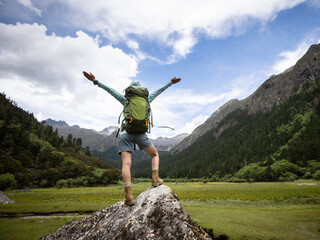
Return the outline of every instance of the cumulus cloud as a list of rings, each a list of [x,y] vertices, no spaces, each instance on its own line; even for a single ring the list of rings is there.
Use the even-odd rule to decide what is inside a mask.
[[[99,47],[98,38],[94,39],[81,31],[77,31],[77,37],[73,38],[69,37],[57,37],[54,33],[50,36],[46,35],[46,28],[44,25],[32,24],[27,24],[7,25],[0,22],[0,47],[1,51],[0,60],[0,64],[1,68],[0,73],[3,76],[13,75],[28,80],[38,86],[44,86],[53,91],[59,90],[66,88],[72,92],[78,84],[83,70],[92,71],[97,77],[113,83],[114,87],[122,89],[130,82],[129,78],[136,76],[137,72],[137,63],[135,59],[128,55],[118,48],[114,48],[110,45]]]
[[[97,38],[93,38],[81,31],[77,32],[77,37],[58,37],[54,34],[46,35],[46,26],[35,24],[25,24],[9,25],[0,23],[0,73],[1,91],[10,96],[14,96],[14,100],[21,104],[29,111],[44,118],[53,117],[64,120],[70,123],[83,123],[88,127],[102,128],[115,122],[117,117],[121,111],[121,105],[116,103],[114,99],[101,89],[95,86],[83,77],[82,70],[91,71],[101,81],[121,92],[137,74],[137,63],[136,59],[126,54],[121,50],[110,45],[99,46]]]
[[[310,45],[315,44],[320,42],[320,28],[316,28],[318,29],[312,29],[314,30],[308,33],[307,33],[303,40],[298,44],[297,45],[295,49],[287,51],[284,51],[278,54],[277,60],[271,68],[272,74],[276,74],[280,73],[293,66],[306,52],[310,46]]]
[[[54,34],[46,35],[46,26],[35,24],[23,24],[9,25],[1,23],[0,28],[1,33],[0,40],[0,72],[1,90],[20,104],[27,110],[32,112],[42,120],[49,118],[66,121],[70,124],[78,124],[82,127],[93,128],[98,130],[117,123],[117,118],[123,107],[105,91],[93,85],[82,76],[82,70],[92,71],[99,80],[121,92],[137,74],[137,60],[133,57],[116,48],[109,45],[99,46],[99,37],[93,38],[81,31],[77,32],[77,37],[58,37]],[[205,94],[197,93],[193,90],[171,87],[156,100],[153,104],[155,125],[168,125],[177,129],[177,131],[154,129],[153,134],[166,134],[172,136],[186,131],[190,132],[196,125],[205,120],[206,116],[211,114],[212,107],[207,113],[203,113],[203,108],[214,105],[217,109],[222,102],[241,95],[241,91],[236,83],[229,92],[217,94]],[[138,47],[133,41],[132,47]]]
[[[192,133],[193,130],[197,127],[205,122],[209,117],[209,115],[203,115],[201,114],[191,120],[190,122],[185,123],[184,127],[182,128],[181,132],[186,133],[190,133],[188,134]]]
[[[249,0],[237,1],[239,0],[224,0],[218,1],[204,0],[199,2],[190,0],[166,0],[160,1],[140,0],[132,1],[128,0],[116,1],[91,1],[81,0],[77,1],[67,0],[61,0],[61,4],[65,4],[76,13],[68,17],[68,21],[72,22],[73,25],[93,31],[101,32],[105,36],[113,41],[122,41],[129,42],[135,39],[140,39],[157,42],[172,49],[172,54],[168,56],[167,63],[171,63],[179,59],[184,57],[191,52],[198,40],[199,36],[205,35],[210,38],[222,38],[234,33],[239,34],[244,33],[248,23],[248,19],[254,19],[261,22],[273,20],[281,10],[292,8],[305,0],[265,0],[261,1]]]
[[[278,74],[293,66],[305,53],[309,47],[310,45],[304,42],[300,44],[299,45],[295,50],[289,51],[285,51],[281,52],[278,56],[279,60],[276,62],[272,68],[274,74]]]

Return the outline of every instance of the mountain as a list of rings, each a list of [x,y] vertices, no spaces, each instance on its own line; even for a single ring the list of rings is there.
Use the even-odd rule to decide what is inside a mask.
[[[201,125],[196,128],[191,134],[187,136],[179,143],[172,149],[172,152],[177,152],[182,150],[188,147],[193,143],[200,137],[210,130],[216,127],[220,121],[230,113],[241,106],[241,101],[237,100],[238,99],[234,99],[229,101],[221,107],[215,112]]]
[[[51,126],[55,129],[58,129],[58,132],[60,136],[67,136],[70,134],[76,138],[81,138],[82,140],[82,145],[84,146],[88,146],[91,150],[95,150],[101,148],[101,147],[106,148],[108,148],[116,146],[116,141],[113,140],[115,136],[115,131],[117,131],[117,127],[113,127],[106,128],[103,130],[99,132],[95,130],[91,129],[80,128],[78,125],[69,126],[65,121],[58,121],[50,119],[48,119],[44,121],[46,124]]]
[[[117,145],[117,140],[116,135],[119,128],[114,126],[108,127],[101,131],[97,131],[90,129],[81,128],[78,126],[69,126],[66,122],[62,121],[57,121],[50,119],[45,120],[46,124],[51,126],[55,129],[57,129],[60,136],[67,136],[70,134],[77,138],[82,138],[82,146],[88,146],[91,150],[93,156],[100,158],[112,166],[120,169],[122,164],[120,155],[118,154]],[[171,138],[164,137],[160,137],[156,139],[150,139],[151,143],[156,147],[159,152],[162,152],[161,155],[166,155],[166,152],[170,151],[173,147],[183,140],[189,134],[181,134]],[[149,166],[147,163],[149,158],[148,154],[142,151],[133,151],[133,157],[132,172],[135,176],[135,172],[139,172],[140,165]],[[147,175],[151,171],[145,171]]]
[[[88,146],[92,150],[96,150],[100,152],[106,151],[117,147],[117,143],[116,134],[118,130],[118,127],[114,126],[107,127],[101,131],[98,131],[91,129],[80,128],[78,125],[70,126],[64,121],[59,121],[48,119],[44,121],[46,124],[51,126],[55,129],[58,129],[59,136],[67,136],[70,134],[77,138],[82,138],[82,146]],[[184,139],[189,134],[181,134],[171,138],[164,137],[160,137],[156,139],[150,139],[151,141],[159,151],[170,151],[173,147]]]
[[[171,138],[165,137],[160,137],[156,139],[150,139],[152,143],[157,149],[159,151],[170,151],[173,147],[179,143],[190,134],[184,133]]]
[[[245,99],[240,101],[237,99],[230,100],[210,116],[203,124],[198,127],[187,137],[171,150],[174,152],[178,152],[188,147],[200,137],[212,129],[216,128],[221,121],[229,114],[237,109],[245,109],[249,114],[264,113],[269,111],[274,107],[285,101],[300,89],[305,82],[312,81],[319,77],[319,56],[320,44],[312,45],[307,52],[296,64],[296,65],[290,68],[278,75],[273,75],[267,80],[251,95]],[[220,134],[229,126],[222,126],[219,133]]]
[[[196,129],[173,149],[166,159],[162,159],[162,166],[160,170],[162,176],[179,177],[215,177],[220,178],[227,175],[250,179],[268,181],[266,180],[294,179],[298,177],[310,176],[320,169],[320,59],[320,43],[311,46],[304,56],[292,67],[278,75],[273,75],[267,80],[251,95],[243,100],[231,100],[214,113],[205,123]]]
[[[56,128],[70,127],[69,126],[65,121],[56,121],[49,118],[50,119],[45,120],[45,123],[48,125],[50,125]]]
[[[118,130],[118,127],[116,126],[109,126],[111,127],[107,127],[101,131],[97,132],[100,134],[104,134],[103,135],[109,136],[113,133]]]
[[[86,148],[82,148],[82,142],[81,138],[74,138],[71,134],[64,138],[58,135],[58,132],[52,127],[39,122],[34,118],[33,114],[29,113],[18,107],[16,103],[11,100],[6,98],[5,94],[0,94],[0,175],[2,180],[0,186],[1,190],[8,188],[38,187],[89,186],[87,185],[106,184],[112,182],[117,182],[121,176],[120,171],[101,160],[91,157],[90,151]],[[66,127],[66,122],[60,121],[55,123],[60,126]]]

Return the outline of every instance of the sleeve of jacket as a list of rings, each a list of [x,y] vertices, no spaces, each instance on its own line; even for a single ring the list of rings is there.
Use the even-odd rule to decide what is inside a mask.
[[[155,91],[151,94],[149,96],[149,101],[150,103],[160,94],[173,84],[174,83],[170,82],[169,83],[159,89]]]
[[[115,98],[123,105],[125,104],[125,99],[124,95],[121,94],[112,88],[109,87],[96,80],[95,79],[94,84],[97,85],[101,88],[105,90]]]

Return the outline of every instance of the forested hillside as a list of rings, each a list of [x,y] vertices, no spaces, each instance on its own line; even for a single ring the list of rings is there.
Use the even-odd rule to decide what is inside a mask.
[[[218,128],[213,129],[200,138],[200,139],[185,150],[177,154],[171,155],[162,165],[163,174],[167,176],[176,177],[200,177],[205,176],[210,177],[214,176],[221,177],[227,174],[235,174],[239,169],[244,168],[236,176],[258,180],[277,180],[282,176],[281,171],[286,172],[290,172],[298,177],[301,177],[306,174],[310,177],[320,168],[320,105],[319,101],[320,97],[320,80],[306,83],[297,95],[293,96],[286,102],[276,107],[268,113],[260,114],[248,115],[246,110],[239,109],[230,114],[220,122]],[[230,126],[219,136],[219,127],[226,125]],[[280,167],[281,163],[283,168],[279,173],[273,173],[272,168]],[[248,176],[240,174],[245,170]],[[252,176],[249,174],[251,168]],[[313,165],[318,165],[314,169]]]
[[[293,180],[297,178],[320,178],[320,44],[312,46],[305,55],[298,61],[296,65],[287,71],[277,76],[273,76],[259,87],[257,91],[246,99],[237,102],[237,106],[223,118],[215,121],[213,127],[197,139],[193,139],[192,144],[180,151],[162,159],[161,170],[162,176],[177,177],[205,177],[213,179],[227,179],[259,181]]]
[[[65,139],[59,136],[57,130],[53,132],[53,128],[37,121],[32,114],[26,112],[20,108],[12,101],[6,98],[5,94],[0,94],[0,185],[1,189],[8,187],[43,187],[58,186],[56,187],[87,185],[106,184],[112,182],[117,182],[121,176],[119,170],[112,167],[103,161],[91,157],[89,148],[82,148],[82,142],[81,138],[73,138],[71,134]]]

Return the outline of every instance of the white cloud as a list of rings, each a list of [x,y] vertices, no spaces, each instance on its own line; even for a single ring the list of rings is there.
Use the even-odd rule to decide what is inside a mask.
[[[287,51],[284,51],[278,54],[278,58],[277,60],[271,68],[271,74],[278,74],[295,65],[298,60],[304,55],[310,46],[310,45],[315,44],[320,42],[320,28],[316,28],[306,34],[303,40],[299,43],[297,45],[295,49]]]
[[[69,37],[62,38],[55,35],[46,36],[46,26],[35,24],[31,25],[27,24],[7,25],[0,22],[0,91],[4,92],[27,110],[32,112],[37,116],[56,118],[58,120],[64,120],[71,124],[84,123],[83,127],[92,127],[101,129],[106,126],[114,124],[121,111],[121,104],[116,102],[108,93],[94,85],[84,78],[82,74],[83,70],[90,71],[95,74],[98,79],[121,92],[137,74],[137,64],[136,59],[126,54],[121,50],[108,45],[104,46],[98,46],[98,38],[94,39],[81,31],[77,32],[77,36],[73,38]]]
[[[33,12],[37,14],[39,16],[41,16],[42,12],[42,11],[35,7],[34,6],[31,2],[30,0],[17,0],[17,2],[21,4],[25,7],[29,9]]]
[[[93,31],[100,32],[113,41],[122,41],[129,42],[133,39],[141,39],[149,41],[153,41],[172,48],[172,53],[166,61],[170,63],[184,57],[191,52],[199,37],[204,35],[210,38],[221,38],[233,34],[240,34],[244,32],[249,23],[248,19],[254,19],[261,22],[266,22],[274,19],[281,10],[292,8],[305,0],[262,0],[258,1],[254,0],[221,0],[217,1],[207,0],[198,1],[188,0],[164,0],[160,1],[140,0],[104,1],[102,0],[94,1],[78,0],[80,1],[64,0],[60,2],[69,6],[72,10],[74,14],[67,18],[73,25]]]
[[[122,106],[106,92],[91,83],[82,76],[82,70],[91,71],[104,83],[116,89],[121,92],[137,74],[137,60],[133,57],[126,54],[121,50],[108,45],[99,47],[99,37],[93,38],[81,31],[77,32],[77,37],[58,37],[54,34],[46,35],[46,26],[35,24],[26,24],[8,25],[0,23],[0,29],[1,33],[0,38],[0,78],[1,86],[0,91],[4,92],[13,99],[25,109],[33,113],[41,120],[48,118],[53,118],[57,120],[64,120],[70,124],[77,124],[83,127],[100,130],[107,126],[116,125],[119,114],[122,110]],[[242,77],[234,80],[226,91],[218,93],[198,93],[194,90],[181,88],[180,84],[172,86],[162,94],[152,103],[155,125],[165,125],[175,128],[176,131],[154,128],[152,132],[154,136],[166,135],[171,136],[185,132],[190,132],[224,103],[233,98],[242,98],[251,94],[257,85],[256,73],[250,76]],[[132,42],[132,48],[138,48],[138,45]]]
[[[93,39],[89,36],[81,31],[77,31],[77,37],[73,38],[69,37],[58,37],[54,34],[48,36],[44,25],[33,24],[33,25],[26,24],[8,25],[0,23],[0,47],[1,51],[0,60],[0,76],[16,75],[33,83],[38,86],[45,86],[50,90],[54,91],[66,88],[70,91],[74,91],[80,80],[83,79],[82,72],[84,70],[93,72],[97,78],[112,83],[113,87],[123,89],[130,82],[130,78],[136,76],[137,72],[137,63],[135,59],[129,56],[119,49],[114,48],[110,45],[99,47],[97,38]]]
[[[277,61],[272,68],[274,74],[278,74],[293,66],[306,52],[310,45],[304,42],[300,44],[299,45],[295,50],[291,51],[286,51],[282,52],[277,56],[281,59]]]
[[[205,122],[209,117],[209,115],[204,115],[200,114],[189,122],[186,122],[184,126],[181,131],[183,133],[190,133],[197,127]]]

